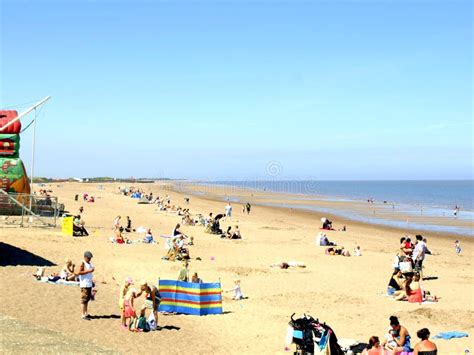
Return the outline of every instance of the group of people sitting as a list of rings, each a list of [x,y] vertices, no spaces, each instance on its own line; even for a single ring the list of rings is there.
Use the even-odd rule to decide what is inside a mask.
[[[47,281],[52,282],[57,282],[58,280],[69,281],[77,281],[77,277],[75,273],[75,265],[69,258],[65,258],[65,263],[59,272],[53,272],[47,277]],[[38,280],[40,280],[44,277],[45,269],[44,267],[38,267],[36,273],[32,275]]]
[[[232,229],[232,226],[228,226],[226,233],[221,235],[221,238],[230,239],[242,239],[242,237],[238,225],[235,225],[234,229]]]
[[[162,259],[171,261],[180,260],[189,260],[190,258],[189,246],[194,245],[193,238],[192,236],[188,236],[180,230],[181,225],[178,223],[173,230],[171,236],[168,238],[166,246],[168,250],[166,256]]]
[[[342,246],[339,248],[330,247],[325,250],[325,254],[328,255],[332,256],[337,255],[348,257],[352,256],[351,255],[350,251],[346,249]],[[360,247],[358,250],[360,254]],[[360,255],[361,254],[357,255],[360,256]]]
[[[95,200],[94,196],[91,196],[87,193],[83,193],[83,201],[85,202],[94,203],[95,201]],[[78,201],[79,196],[77,193],[75,196],[75,201]]]
[[[205,231],[206,233],[213,234],[221,235],[224,233],[223,232],[220,226],[220,220],[226,215],[222,214],[218,214],[214,218],[213,213],[210,213],[208,218],[205,221],[206,230]]]
[[[437,348],[436,344],[429,340],[430,332],[427,328],[423,328],[417,331],[417,335],[420,340],[412,349],[411,342],[411,337],[407,329],[401,325],[397,317],[392,315],[389,319],[390,321],[390,328],[383,341],[380,341],[379,337],[373,335],[369,340],[367,348],[361,353],[364,355],[394,355],[404,353],[418,355],[437,355]]]
[[[422,288],[420,281],[421,278],[419,273],[407,273],[403,274],[399,268],[395,268],[388,284],[387,290],[387,294],[398,301],[407,301],[411,303],[421,303],[425,301],[433,302],[437,302],[439,298],[435,295],[432,295],[429,291]]]
[[[401,238],[400,242],[400,246],[393,265],[394,269],[389,281],[387,290],[387,294],[394,297],[396,301],[407,301],[411,303],[419,303],[427,301],[437,302],[439,298],[426,290],[421,286],[423,266],[423,262],[426,254],[432,254],[426,245],[427,240],[420,235],[416,235],[416,244],[411,243],[411,238],[405,237]]]

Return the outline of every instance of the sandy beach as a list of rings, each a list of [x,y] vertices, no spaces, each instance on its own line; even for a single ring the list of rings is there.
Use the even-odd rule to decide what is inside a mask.
[[[250,215],[242,213],[242,204],[235,203],[232,221],[220,223],[222,227],[239,224],[243,240],[223,240],[215,235],[205,234],[203,226],[182,226],[184,232],[194,237],[195,245],[191,247],[191,271],[197,271],[205,282],[221,281],[224,289],[232,288],[234,278],[240,278],[245,300],[233,301],[229,292],[223,295],[224,314],[208,316],[160,315],[159,323],[165,330],[140,334],[128,332],[120,327],[118,303],[119,286],[127,276],[157,284],[158,279],[176,279],[182,263],[162,260],[165,252],[163,235],[168,235],[181,218],[175,214],[158,211],[155,205],[138,204],[136,200],[119,194],[119,187],[127,184],[62,183],[47,185],[71,213],[77,213],[80,206],[84,206],[83,218],[90,233],[89,237],[75,238],[62,235],[61,229],[0,227],[1,256],[0,349],[5,353],[175,353],[230,353],[235,354],[284,353],[286,328],[291,314],[307,312],[330,325],[338,337],[365,342],[373,335],[383,337],[389,326],[388,316],[396,315],[412,336],[412,345],[417,342],[416,331],[427,326],[433,336],[439,332],[455,330],[469,333],[470,338],[435,341],[441,354],[463,354],[465,349],[473,350],[472,336],[474,328],[473,238],[422,231],[433,254],[425,260],[424,274],[437,279],[423,282],[422,286],[441,298],[437,304],[421,305],[394,301],[384,295],[392,269],[392,260],[397,250],[399,239],[407,233],[413,236],[420,232],[407,226],[405,230],[361,223],[331,216],[337,230],[345,224],[347,231],[329,231],[328,237],[351,251],[360,244],[362,257],[326,256],[323,247],[315,246],[315,237],[320,231],[322,213],[292,209],[253,205]],[[78,264],[85,250],[94,253],[95,277],[98,289],[97,300],[90,304],[91,322],[81,320],[79,288],[39,283],[32,276],[38,263],[57,265],[47,267],[47,273],[60,270],[67,256]],[[172,204],[184,206],[194,214],[224,213],[226,191],[216,188],[196,196],[179,190],[172,182],[133,185],[157,196],[170,195]],[[159,245],[138,244],[120,245],[110,243],[113,219],[118,215],[130,216],[134,227],[151,228]],[[270,264],[292,260],[305,262],[307,268],[282,270],[270,268]],[[259,193],[260,201],[286,201],[288,196]],[[94,204],[74,200],[74,195],[86,192],[96,197]],[[461,257],[455,254],[453,242],[459,238],[463,249]],[[241,191],[242,198],[251,199],[251,191]],[[129,239],[140,239],[142,235],[131,232]],[[190,196],[190,205],[185,205],[184,196]],[[335,202],[311,202],[317,204],[329,204]],[[190,186],[195,193],[200,188]]]

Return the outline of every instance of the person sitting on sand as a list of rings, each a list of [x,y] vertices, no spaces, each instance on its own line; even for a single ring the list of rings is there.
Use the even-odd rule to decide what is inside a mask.
[[[437,355],[437,348],[436,344],[429,340],[430,333],[428,329],[426,328],[422,328],[417,332],[417,336],[422,340],[414,346],[414,355]]]
[[[71,260],[72,259],[66,258],[65,263],[59,274],[59,277],[64,280],[69,281],[75,281],[76,277],[74,273],[75,266]]]
[[[234,292],[234,294],[232,298],[234,300],[240,300],[244,299],[243,293],[242,293],[240,284],[240,280],[236,279],[235,281],[234,279],[234,287],[231,289],[224,292]]]
[[[395,300],[400,301],[406,300],[411,291],[410,284],[411,286],[412,280],[413,282],[412,276],[406,276],[404,281],[402,285],[400,290],[394,292]]]
[[[401,352],[411,352],[411,348],[410,341],[411,338],[408,331],[405,327],[401,326],[397,317],[391,315],[390,320],[390,324],[391,328],[386,336],[386,339],[383,344],[385,349],[389,350],[391,355],[395,355]]]
[[[332,224],[332,220],[331,222],[328,218],[322,218],[323,226],[322,224],[322,229],[325,230],[333,230]]]
[[[150,331],[150,327],[147,321],[146,314],[146,309],[148,309],[144,306],[142,306],[142,308],[140,310],[140,314],[138,318],[136,318],[134,326],[134,330],[138,332],[148,332]]]
[[[191,282],[194,283],[201,283],[203,282],[202,279],[200,279],[197,272],[194,272],[194,274],[192,276]]]
[[[351,256],[349,251],[347,250],[342,246],[341,248],[333,248],[331,247],[326,249],[325,254],[333,256],[334,255],[339,255],[349,257]]]
[[[124,244],[129,243],[129,240],[122,235],[123,229],[123,227],[119,227],[119,229],[115,231],[115,239],[114,241],[119,244]]]
[[[326,234],[321,232],[318,237],[319,239],[319,243],[316,244],[319,244],[321,246],[334,246],[337,244],[333,242],[330,242]]]
[[[303,262],[295,261],[290,261],[286,262],[284,262],[272,264],[271,263],[270,267],[277,267],[281,269],[287,269],[291,267],[296,267],[305,268],[306,266]]]
[[[232,231],[231,232],[232,227],[230,226],[229,225],[224,235],[223,233],[221,236],[221,238],[231,239]]]
[[[181,227],[180,223],[178,223],[173,230],[171,235],[174,237],[180,236],[181,235],[185,235],[185,234],[181,232],[180,227]]]
[[[143,239],[143,243],[150,244],[155,243],[152,233],[152,230],[150,229],[148,229]]]
[[[382,346],[378,337],[376,336],[372,336],[369,340],[367,348],[363,350],[362,355],[382,355],[384,354],[384,350]]]
[[[392,275],[388,284],[387,294],[392,295],[397,291],[400,291],[402,288],[404,284],[403,274],[401,273],[400,269],[396,268],[392,274]]]
[[[232,239],[242,239],[239,227],[238,225],[235,225],[234,230],[232,236],[231,240]]]
[[[362,256],[360,246],[356,246],[354,250],[354,256]]]
[[[88,231],[86,230],[84,226],[85,224],[80,215],[76,215],[73,221],[73,231],[74,235],[87,236],[89,235]]]
[[[345,249],[343,245],[338,251],[339,255],[347,257],[350,257],[351,255],[349,251],[350,250]]]

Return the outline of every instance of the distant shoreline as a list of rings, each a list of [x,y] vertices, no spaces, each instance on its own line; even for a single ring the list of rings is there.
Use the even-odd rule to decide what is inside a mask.
[[[331,216],[338,219],[380,227],[394,229],[402,231],[410,231],[417,230],[441,235],[452,234],[458,237],[474,238],[473,222],[470,216],[471,211],[463,211],[464,217],[456,219],[450,215],[443,217],[429,215],[428,209],[416,215],[411,211],[403,211],[397,204],[397,211],[392,211],[390,204],[376,203],[370,204],[366,202],[347,199],[330,198],[329,196],[310,196],[302,194],[270,191],[266,191],[219,183],[179,182],[174,181],[173,185],[177,191],[215,200],[224,201],[228,200],[232,203],[245,203],[247,199],[251,199],[253,204],[262,206],[287,209],[291,209]]]

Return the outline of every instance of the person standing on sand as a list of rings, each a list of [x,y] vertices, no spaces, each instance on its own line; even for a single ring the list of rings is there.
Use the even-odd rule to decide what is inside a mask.
[[[225,208],[226,220],[229,219],[231,219],[232,215],[232,207],[229,201]]]
[[[89,250],[84,253],[84,260],[80,262],[79,271],[74,274],[79,277],[81,292],[82,314],[82,320],[89,320],[91,319],[88,313],[88,302],[92,299],[93,277],[93,273],[95,269],[91,262],[93,255]]]
[[[250,214],[251,206],[251,205],[248,201],[245,207],[248,215]]]
[[[425,257],[426,250],[427,248],[422,236],[420,235],[416,235],[416,244],[413,252],[412,259],[414,263],[414,268],[420,275],[422,277],[423,262]]]
[[[140,287],[140,291],[135,295],[135,299],[139,297],[145,292],[145,296],[144,307],[151,310],[154,316],[156,324],[156,330],[161,330],[161,327],[158,326],[158,315],[159,305],[161,301],[161,297],[159,292],[156,286],[150,287],[146,281],[142,281]]]

